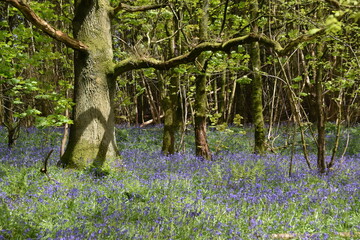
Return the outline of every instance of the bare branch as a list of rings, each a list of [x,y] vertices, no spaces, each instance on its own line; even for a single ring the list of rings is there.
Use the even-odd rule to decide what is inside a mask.
[[[75,50],[84,51],[86,51],[88,47],[83,43],[71,37],[65,33],[55,28],[48,23],[37,15],[31,8],[28,4],[25,3],[20,0],[0,0],[1,1],[7,2],[9,3],[16,8],[23,14],[25,18],[33,24],[51,37],[63,43],[69,47]]]
[[[113,11],[114,15],[118,13],[118,12],[122,10],[128,12],[143,12],[145,11],[157,9],[166,7],[168,5],[166,4],[149,5],[139,6],[132,6],[122,3],[121,2],[118,6],[113,9]]]

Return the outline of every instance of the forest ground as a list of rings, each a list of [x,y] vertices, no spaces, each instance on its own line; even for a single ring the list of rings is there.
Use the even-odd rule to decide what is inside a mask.
[[[289,178],[289,164],[291,157],[291,147],[281,149],[276,153],[258,156],[251,153],[252,145],[251,128],[233,128],[229,131],[209,130],[208,134],[210,147],[213,153],[213,161],[204,161],[194,156],[193,145],[193,133],[190,129],[185,138],[184,151],[171,156],[165,156],[160,153],[162,126],[145,128],[118,127],[116,131],[119,149],[127,170],[121,172],[111,171],[108,175],[99,177],[88,171],[73,171],[56,168],[61,137],[61,129],[23,129],[21,135],[13,149],[8,149],[6,143],[6,130],[0,127],[0,239],[269,239],[274,238],[291,239],[356,239],[360,231],[360,148],[359,127],[347,130],[351,133],[347,146],[347,154],[342,156],[346,141],[342,140],[335,168],[328,175],[319,175],[316,170],[316,155],[311,151],[311,162],[314,169],[309,171],[302,155],[299,141],[294,145],[292,174]],[[276,146],[281,146],[290,138],[285,125],[276,139]],[[50,178],[40,172],[45,157],[51,149],[55,150],[49,160],[48,173]],[[329,154],[334,138],[330,125],[327,139]]]

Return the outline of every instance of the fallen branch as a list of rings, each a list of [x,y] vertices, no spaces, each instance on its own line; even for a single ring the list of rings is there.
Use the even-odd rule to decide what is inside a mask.
[[[153,119],[151,119],[147,121],[142,123],[140,126],[141,127],[147,126],[148,125],[154,122],[156,120]],[[164,115],[160,115],[160,119],[164,117]]]
[[[274,239],[292,239],[299,238],[307,236],[307,237],[311,237],[316,235],[319,233],[305,234],[287,233],[281,233],[279,234],[271,234],[271,238]],[[347,238],[360,237],[360,232],[337,232],[330,235],[335,235],[340,237]]]

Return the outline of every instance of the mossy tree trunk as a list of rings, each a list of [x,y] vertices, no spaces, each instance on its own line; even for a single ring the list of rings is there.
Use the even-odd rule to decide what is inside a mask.
[[[103,169],[105,160],[116,159],[118,155],[115,139],[114,128],[113,102],[115,91],[115,82],[113,78],[113,62],[112,41],[110,31],[109,2],[106,0],[93,0],[89,1],[81,0],[75,2],[75,14],[73,22],[74,37],[84,43],[88,46],[88,51],[84,52],[79,51],[75,52],[74,58],[75,84],[74,89],[75,105],[73,112],[73,119],[74,123],[71,127],[68,144],[64,154],[61,159],[61,164],[67,167],[76,168],[81,168],[92,166]]]
[[[196,78],[196,86],[195,107],[194,105],[195,113],[195,141],[196,155],[205,159],[211,160],[211,155],[209,147],[207,141],[206,129],[207,101],[206,87],[207,79],[206,75],[207,65],[206,60],[202,54],[197,59],[200,64],[201,68],[201,73]],[[200,30],[200,41],[204,41],[207,39],[208,17],[209,1],[205,0],[202,4],[203,4],[202,10],[202,15],[199,28]]]
[[[207,138],[206,129],[207,125],[206,123],[207,105],[206,84],[207,80],[206,73],[206,63],[205,63],[201,74],[196,78],[196,86],[195,107],[194,105],[195,113],[195,138],[196,156],[198,156],[211,161],[211,153],[208,145]]]
[[[175,73],[170,77],[170,81],[167,94],[163,100],[164,118],[164,125],[163,140],[162,151],[165,155],[174,154],[176,150],[175,147],[176,134],[178,131],[180,126],[180,122],[179,91],[179,86],[180,80],[178,75],[179,74]]]
[[[250,62],[252,74],[252,105],[253,119],[255,135],[255,141],[254,152],[260,154],[264,153],[266,149],[265,144],[265,132],[263,112],[262,93],[262,77],[259,72],[261,67],[260,50],[259,42],[254,42],[250,44],[250,53],[249,51],[250,58]],[[256,19],[258,14],[258,1],[251,1],[251,15],[252,19]],[[254,21],[251,26],[252,32],[258,33],[258,28],[257,21]]]
[[[181,122],[181,112],[179,92],[180,86],[180,78],[179,73],[173,70],[169,70],[165,76],[170,78],[169,82],[165,81],[164,85],[166,86],[164,90],[166,91],[165,95],[163,99],[164,119],[164,125],[163,140],[162,151],[165,155],[174,154],[176,150],[175,143],[176,145],[176,133],[178,132]],[[177,53],[181,52],[181,43],[180,34],[177,32],[180,27],[179,19],[174,16],[171,22],[169,21],[166,25],[166,30],[168,37],[169,35],[168,46],[169,54],[171,57],[175,57]],[[178,17],[182,15],[181,12],[177,12]]]

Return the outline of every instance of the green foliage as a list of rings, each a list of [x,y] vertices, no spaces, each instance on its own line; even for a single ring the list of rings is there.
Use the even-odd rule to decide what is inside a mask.
[[[241,181],[255,183],[257,178],[261,178],[265,177],[265,166],[263,162],[261,161],[256,161],[252,162],[248,161],[249,162],[241,163],[235,163],[230,165],[231,173],[231,180],[237,182]]]
[[[237,83],[244,84],[250,84],[252,81],[253,80],[246,75],[245,75],[241,77],[236,80]]]
[[[18,12],[14,8],[9,6],[8,17],[2,19],[0,23],[2,27],[0,31],[0,46],[1,50],[0,57],[0,82],[3,86],[2,91],[3,96],[11,103],[12,109],[9,109],[15,118],[22,119],[36,119],[37,125],[42,127],[51,126],[59,126],[65,123],[72,123],[64,114],[65,110],[71,108],[72,104],[70,99],[64,96],[66,91],[72,88],[71,84],[68,79],[72,77],[72,71],[71,62],[66,55],[61,52],[53,51],[54,47],[53,41],[48,37],[39,32],[34,30],[32,26],[21,21],[13,21],[7,20],[18,18]],[[49,22],[59,20],[63,21],[63,25],[66,21],[63,14],[58,19],[54,9],[56,8],[54,4],[48,3],[45,8],[43,3],[35,2],[31,2],[31,7]],[[59,79],[57,83],[50,80],[53,76],[53,68],[57,68],[65,73],[56,72]],[[45,108],[40,105],[47,105],[47,113],[41,112]],[[62,7],[66,8],[66,4]]]
[[[243,126],[241,122],[241,120],[244,118],[239,114],[235,114],[235,116],[233,120],[233,124],[237,127],[241,127]],[[245,133],[245,132],[246,131],[242,132]]]
[[[337,33],[341,31],[342,30],[342,26],[343,24],[339,21],[338,20],[334,15],[329,15],[326,19],[325,24],[327,28],[327,32],[330,33]]]
[[[210,167],[207,171],[208,177],[212,182],[213,186],[226,186],[230,184],[234,184],[240,186],[247,184],[255,184],[258,178],[262,178],[266,175],[265,170],[265,164],[261,161],[248,161],[244,163],[235,162],[225,166],[221,163],[216,163]]]

